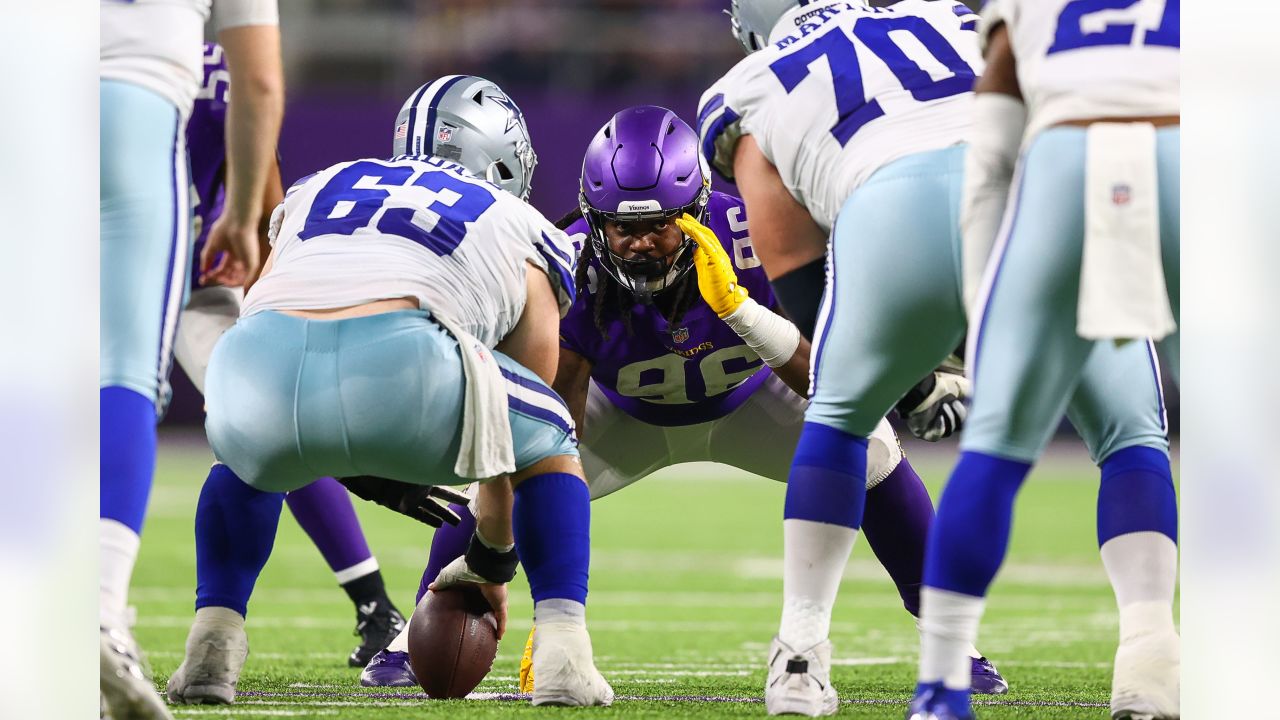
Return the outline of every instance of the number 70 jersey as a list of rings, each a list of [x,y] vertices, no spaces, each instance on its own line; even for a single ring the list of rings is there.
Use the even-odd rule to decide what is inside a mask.
[[[872,8],[857,1],[810,3],[785,14],[769,38],[771,45],[746,57],[702,96],[697,123],[702,151],[710,164],[728,178],[733,178],[733,153],[739,137],[750,134],[779,172],[787,189],[828,232],[847,197],[879,168],[899,158],[963,142],[969,126],[973,84],[983,68],[976,32],[978,17],[964,5],[950,1],[904,0],[887,8]]]
[[[415,297],[422,308],[449,319],[491,348],[509,333],[521,317],[527,297],[525,262],[541,268],[557,291],[562,316],[573,303],[575,257],[572,242],[534,208],[508,192],[470,175],[459,165],[437,158],[404,157],[391,160],[366,159],[338,164],[294,184],[273,217],[273,266],[246,295],[242,317],[266,310],[342,308],[384,299]]]

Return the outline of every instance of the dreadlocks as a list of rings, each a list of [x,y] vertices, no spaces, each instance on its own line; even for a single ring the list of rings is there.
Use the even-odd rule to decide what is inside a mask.
[[[607,273],[598,273],[598,280],[601,286],[594,296],[593,313],[594,324],[604,338],[608,339],[605,320],[606,312],[620,317],[629,338],[634,334],[632,326],[632,310],[636,303],[634,295],[619,284]],[[668,310],[663,313],[669,325],[677,324],[699,295],[696,285],[696,273],[691,273],[683,278],[667,292],[657,296],[659,310],[666,304],[661,301],[666,297],[671,297]],[[576,293],[589,293],[590,279],[588,275],[592,260],[596,258],[593,244],[588,240],[583,243],[582,251],[578,258],[575,279]],[[558,229],[565,230],[582,217],[581,210],[575,208],[554,223]],[[602,259],[597,262],[608,262]]]

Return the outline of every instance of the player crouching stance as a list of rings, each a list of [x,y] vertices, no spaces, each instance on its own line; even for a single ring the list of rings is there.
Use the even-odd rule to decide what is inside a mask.
[[[505,630],[505,583],[513,577],[517,549],[529,579],[537,618],[546,632],[533,662],[547,682],[533,698],[534,704],[609,705],[614,692],[595,667],[585,617],[589,555],[589,499],[568,411],[547,385],[556,370],[558,318],[574,301],[572,248],[566,237],[525,202],[535,161],[523,115],[495,84],[471,76],[447,76],[419,88],[401,110],[391,160],[359,160],[335,165],[294,185],[273,217],[273,251],[261,278],[246,297],[240,319],[216,346],[207,375],[208,438],[216,456],[229,470],[209,478],[204,492],[223,512],[205,515],[226,541],[197,549],[198,562],[239,566],[239,576],[255,580],[269,554],[284,494],[324,475],[386,477],[372,492],[430,503],[431,485],[483,481],[471,549],[441,581],[479,583]],[[186,658],[168,684],[172,702],[231,702],[247,652],[243,608],[197,591],[197,615],[187,641]]]
[[[561,323],[559,367],[553,389],[564,398],[578,425],[584,467],[593,500],[620,490],[661,469],[696,460],[721,463],[780,482],[787,480],[791,457],[804,425],[809,368],[809,343],[781,310],[753,250],[742,200],[711,189],[711,174],[699,156],[696,132],[669,110],[652,105],[621,110],[599,131],[586,152],[581,179],[580,210],[558,223],[583,242],[577,277],[577,299]],[[928,492],[904,455],[888,422],[880,421],[868,446],[867,535],[872,549],[894,581],[907,611],[918,616],[925,541],[934,512]],[[413,685],[405,632],[367,666],[360,683],[370,686]],[[442,528],[434,535],[424,588],[448,561],[464,552],[468,534],[464,526]],[[935,439],[945,436],[946,406],[961,400],[939,394],[910,417],[910,424]],[[972,681],[982,692],[1005,693],[1008,685],[990,663],[971,649]],[[525,661],[521,667],[521,691],[540,690],[543,681]],[[540,624],[529,647],[536,647],[542,632]],[[826,659],[811,668],[825,674]],[[797,648],[803,653],[818,641]]]

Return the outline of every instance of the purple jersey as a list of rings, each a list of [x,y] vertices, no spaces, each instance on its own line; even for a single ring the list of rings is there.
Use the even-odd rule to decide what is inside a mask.
[[[594,321],[595,296],[610,279],[595,258],[591,259],[589,292],[581,292],[561,324],[561,346],[585,357],[592,365],[591,377],[616,406],[641,421],[658,426],[679,426],[701,423],[724,417],[742,404],[766,379],[771,371],[750,348],[698,296],[680,320],[670,326],[656,306],[637,303],[630,308],[633,335],[629,335],[621,317],[607,310],[602,320],[607,333],[602,334]],[[713,191],[707,207],[706,225],[714,231],[733,261],[739,281],[756,301],[772,310],[778,306],[766,276],[751,248],[743,202],[735,197]],[[580,244],[588,231],[585,219],[580,219],[566,231]]]
[[[198,287],[199,259],[210,227],[223,211],[225,170],[225,129],[229,79],[222,48],[214,43],[206,43],[204,47],[203,84],[195,100],[186,133],[194,198],[196,230],[196,239],[192,256],[193,260],[191,286]]]

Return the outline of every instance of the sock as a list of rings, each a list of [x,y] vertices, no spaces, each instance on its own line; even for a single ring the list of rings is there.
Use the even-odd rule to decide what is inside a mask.
[[[963,692],[964,704],[956,709],[967,709],[967,700],[971,679],[971,663],[968,650],[976,637],[985,604],[985,598],[926,587],[922,591],[921,643],[920,668],[918,678],[920,686],[941,683],[945,689]]]
[[[1168,457],[1162,451],[1146,447],[1130,447],[1115,452],[1103,462],[1098,501],[1098,537],[1102,559],[1113,588],[1120,611],[1121,639],[1147,633],[1175,633],[1172,611],[1177,571],[1177,506]]]
[[[127,593],[140,542],[140,538],[133,529],[116,520],[101,518],[100,526],[100,626],[117,628],[127,626]]]
[[[584,606],[587,598],[590,551],[590,498],[587,486],[579,477],[565,473],[545,473],[525,480],[514,488],[513,527],[518,555],[528,579],[535,606],[542,601],[553,599],[572,600]]]
[[[430,547],[428,562],[421,579],[415,602],[420,602],[430,584],[448,564],[465,553],[476,528],[475,517],[468,508],[457,504],[450,504],[450,509],[459,515],[461,521],[456,527],[446,524],[435,530]]]
[[[917,618],[920,613],[920,593],[928,533],[934,517],[934,508],[927,489],[905,457],[885,479],[867,492],[862,530],[872,551],[893,580],[908,612]]]
[[[971,670],[968,653],[975,642],[987,591],[1007,552],[1014,499],[1031,467],[1029,463],[998,458],[978,452],[963,451],[944,492],[928,542],[922,594],[920,688],[941,682],[945,693],[939,697],[961,715],[968,713]]]
[[[100,517],[117,521],[129,528],[138,536],[141,532],[154,472],[156,451],[156,407],[152,400],[135,391],[113,386],[100,389]]]
[[[214,464],[202,489],[196,510],[195,525],[197,564],[197,593],[196,608],[213,607],[229,608],[243,616],[247,614],[247,603],[257,579],[271,552],[284,499],[284,493],[270,493],[257,490],[244,483],[226,465]]]
[[[558,598],[550,598],[535,603],[534,612],[534,619],[535,625],[557,622],[585,625],[585,605],[573,600]]]
[[[286,494],[286,502],[299,525],[305,531],[336,575],[339,585],[378,568],[369,549],[358,518],[347,490],[333,478],[321,478],[304,487]],[[355,569],[360,567],[365,572],[360,572]],[[372,567],[367,567],[372,559]]]
[[[1097,535],[1100,548],[1112,539],[1123,534],[1148,531],[1162,533],[1176,545],[1178,519],[1176,495],[1173,484],[1169,460],[1163,451],[1147,447],[1136,446],[1122,449],[1111,454],[1101,465],[1101,477],[1097,505]]]
[[[341,586],[357,608],[372,602],[379,602],[390,606],[390,601],[386,592],[384,580],[379,570],[375,569],[373,571],[341,584]]]
[[[778,638],[795,650],[804,651],[828,638],[831,614],[843,571],[855,540],[862,517],[865,498],[867,440],[820,424],[805,422],[797,447],[788,481],[784,511],[784,599]]]

